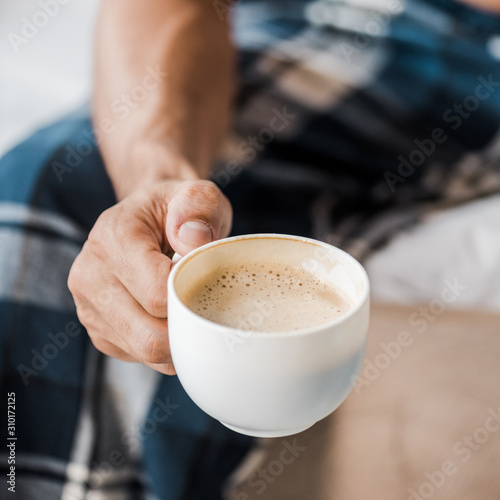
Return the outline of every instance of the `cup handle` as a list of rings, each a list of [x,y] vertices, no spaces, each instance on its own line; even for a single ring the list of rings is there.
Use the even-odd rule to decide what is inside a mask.
[[[176,253],[175,252],[171,260],[173,265],[180,261],[182,258],[183,257]]]

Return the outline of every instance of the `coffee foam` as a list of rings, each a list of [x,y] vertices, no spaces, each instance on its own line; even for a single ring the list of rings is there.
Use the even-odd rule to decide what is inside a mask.
[[[343,315],[352,308],[352,302],[339,291],[316,276],[300,268],[266,263],[253,263],[244,265],[221,266],[197,283],[186,296],[184,302],[192,311],[210,321],[237,329],[269,332],[292,331],[314,327],[334,320]]]

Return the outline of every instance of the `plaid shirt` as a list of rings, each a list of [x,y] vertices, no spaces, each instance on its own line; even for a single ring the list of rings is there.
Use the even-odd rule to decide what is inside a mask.
[[[378,3],[375,7],[324,0],[287,2],[242,1],[234,8],[236,40],[240,49],[240,88],[234,125],[213,176],[232,201],[235,211],[233,233],[276,232],[308,235],[339,245],[362,259],[400,229],[418,221],[428,212],[500,191],[500,117],[499,18],[447,0]],[[141,365],[121,363],[95,351],[77,317],[66,283],[68,270],[100,213],[115,203],[114,192],[100,157],[86,108],[38,132],[0,159],[0,384],[2,397],[15,392],[16,410],[16,491],[22,499],[118,499],[207,500],[221,498],[224,480],[243,459],[253,440],[233,433],[196,408],[175,377],[162,376]],[[231,5],[213,2],[220,16],[230,15]],[[0,456],[2,475],[10,471],[4,446]],[[1,437],[7,436],[7,419],[0,418]],[[6,483],[1,484],[0,498],[8,498]]]

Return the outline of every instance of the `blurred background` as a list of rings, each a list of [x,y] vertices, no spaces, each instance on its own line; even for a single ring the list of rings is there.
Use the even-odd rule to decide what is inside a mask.
[[[22,2],[0,1],[0,132],[0,155],[39,127],[88,102],[90,98],[94,22],[99,4],[98,0],[71,0],[55,2],[51,16],[40,15],[42,1],[26,0]],[[406,304],[425,304],[440,296],[447,280],[455,281],[466,288],[449,307],[500,311],[500,230],[498,222],[500,211],[500,195],[487,198],[430,216],[420,224],[398,234],[382,249],[369,258],[366,265],[372,281],[373,299]],[[490,40],[490,52],[500,59],[500,38]]]

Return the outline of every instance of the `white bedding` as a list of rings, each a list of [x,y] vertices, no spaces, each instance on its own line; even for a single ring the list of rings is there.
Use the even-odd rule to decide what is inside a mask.
[[[30,21],[38,15],[40,21],[44,19],[41,0],[0,1],[0,127],[0,155],[35,128],[82,103],[88,97],[90,85],[92,32],[98,0],[65,0],[67,5],[60,5],[59,11],[30,39],[17,45],[18,52],[14,51],[12,33],[20,35],[26,17]],[[500,195],[441,213],[399,235],[385,248],[368,261],[367,268],[372,281],[373,298],[408,304],[427,303],[440,297],[447,280],[466,287],[449,306],[495,310],[500,312]]]

